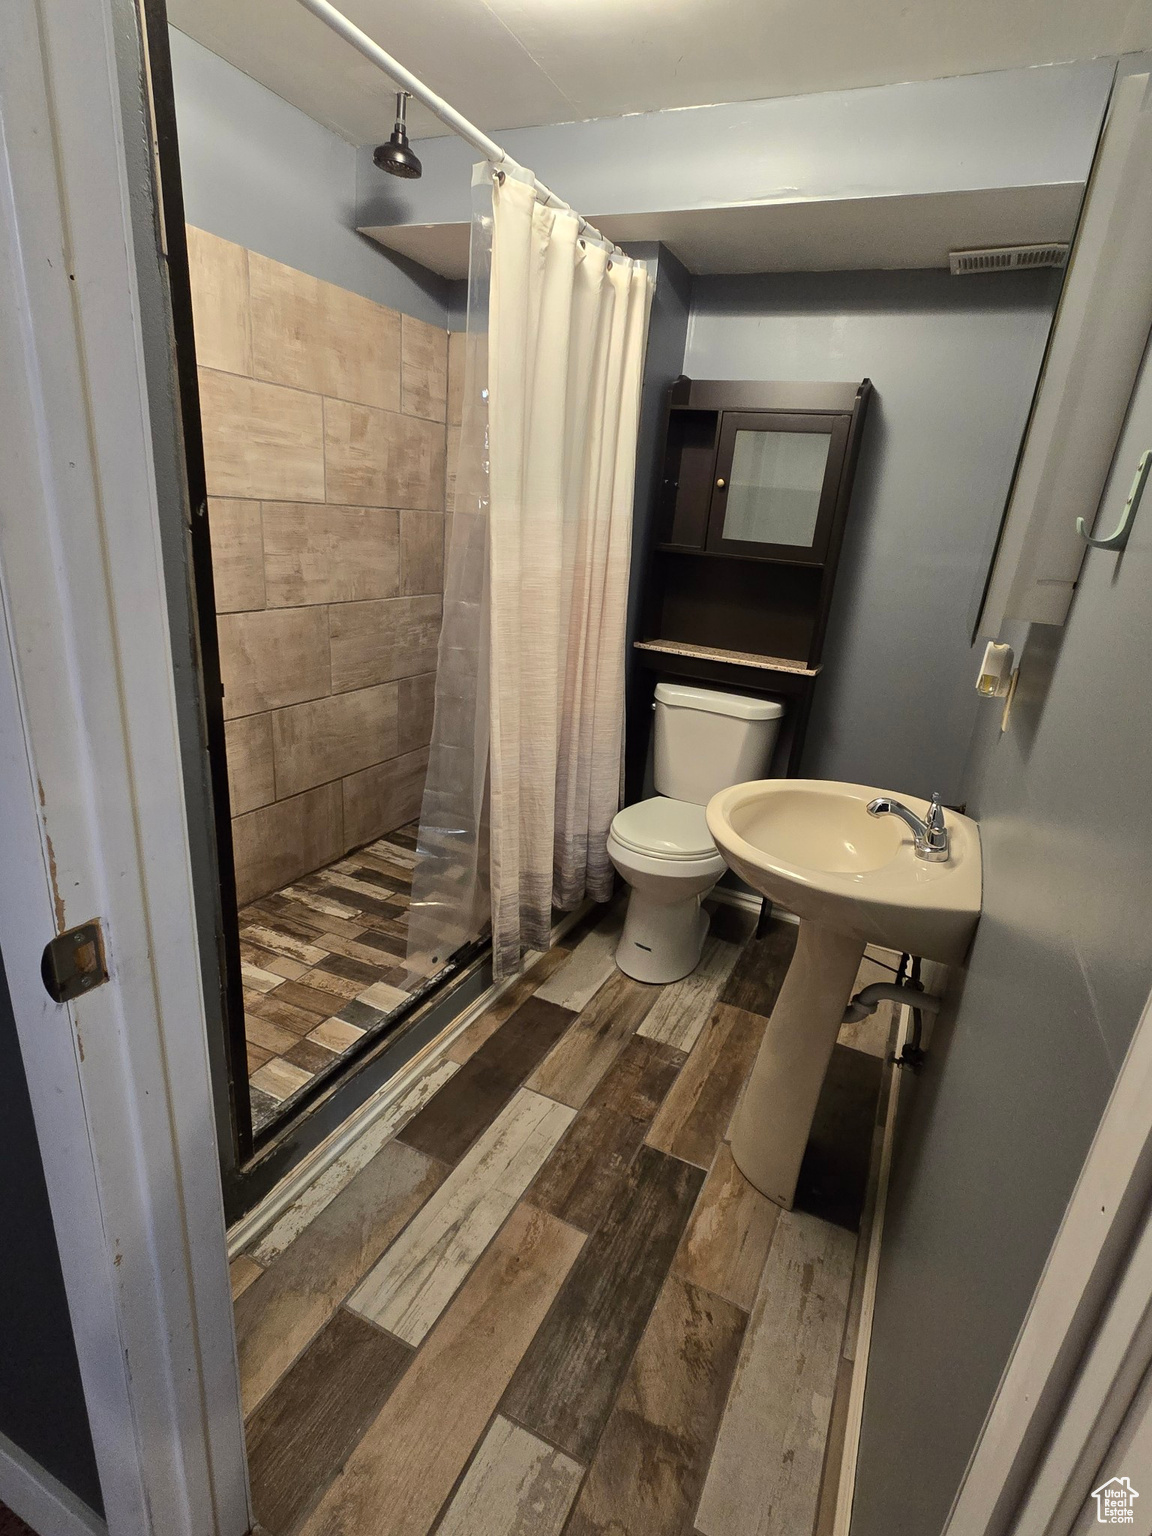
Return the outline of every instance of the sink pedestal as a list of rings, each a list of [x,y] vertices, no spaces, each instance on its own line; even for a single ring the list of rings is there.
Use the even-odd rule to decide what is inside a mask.
[[[821,1088],[864,952],[864,943],[807,920],[801,920],[796,948],[733,1123],[731,1142],[732,1156],[746,1178],[767,1197],[787,1210],[792,1207],[796,1183]]]

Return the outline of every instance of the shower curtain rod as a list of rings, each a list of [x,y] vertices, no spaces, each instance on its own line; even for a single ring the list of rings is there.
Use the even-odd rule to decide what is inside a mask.
[[[496,168],[510,168],[531,176],[536,196],[547,206],[571,213],[577,212],[511,157],[500,146],[427,86],[326,0],[299,0],[300,4],[353,46],[405,91],[428,108],[450,129],[480,152]],[[626,256],[616,244],[605,237],[587,220],[577,213],[580,234],[587,233],[621,255]]]

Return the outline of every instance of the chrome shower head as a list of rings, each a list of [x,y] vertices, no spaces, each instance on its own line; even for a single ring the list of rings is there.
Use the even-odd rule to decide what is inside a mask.
[[[407,92],[401,91],[397,93],[395,126],[392,134],[387,142],[376,147],[373,154],[374,163],[382,170],[399,177],[409,179],[419,178],[422,173],[421,162],[409,146],[405,122]]]

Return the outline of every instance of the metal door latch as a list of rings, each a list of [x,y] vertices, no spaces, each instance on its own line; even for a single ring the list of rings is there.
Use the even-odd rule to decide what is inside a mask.
[[[62,932],[46,945],[42,955],[41,972],[43,983],[50,997],[57,1003],[68,1002],[109,980],[102,931],[99,920],[94,920]]]

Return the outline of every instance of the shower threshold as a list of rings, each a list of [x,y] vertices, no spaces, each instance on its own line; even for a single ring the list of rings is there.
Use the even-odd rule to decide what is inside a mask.
[[[292,1112],[297,1100],[367,1036],[384,1033],[389,1021],[411,1005],[414,995],[434,980],[436,975],[410,969],[406,959],[411,883],[417,857],[417,823],[412,822],[320,870],[304,876],[242,908],[239,913],[246,1039],[253,1128],[256,1135]]]

